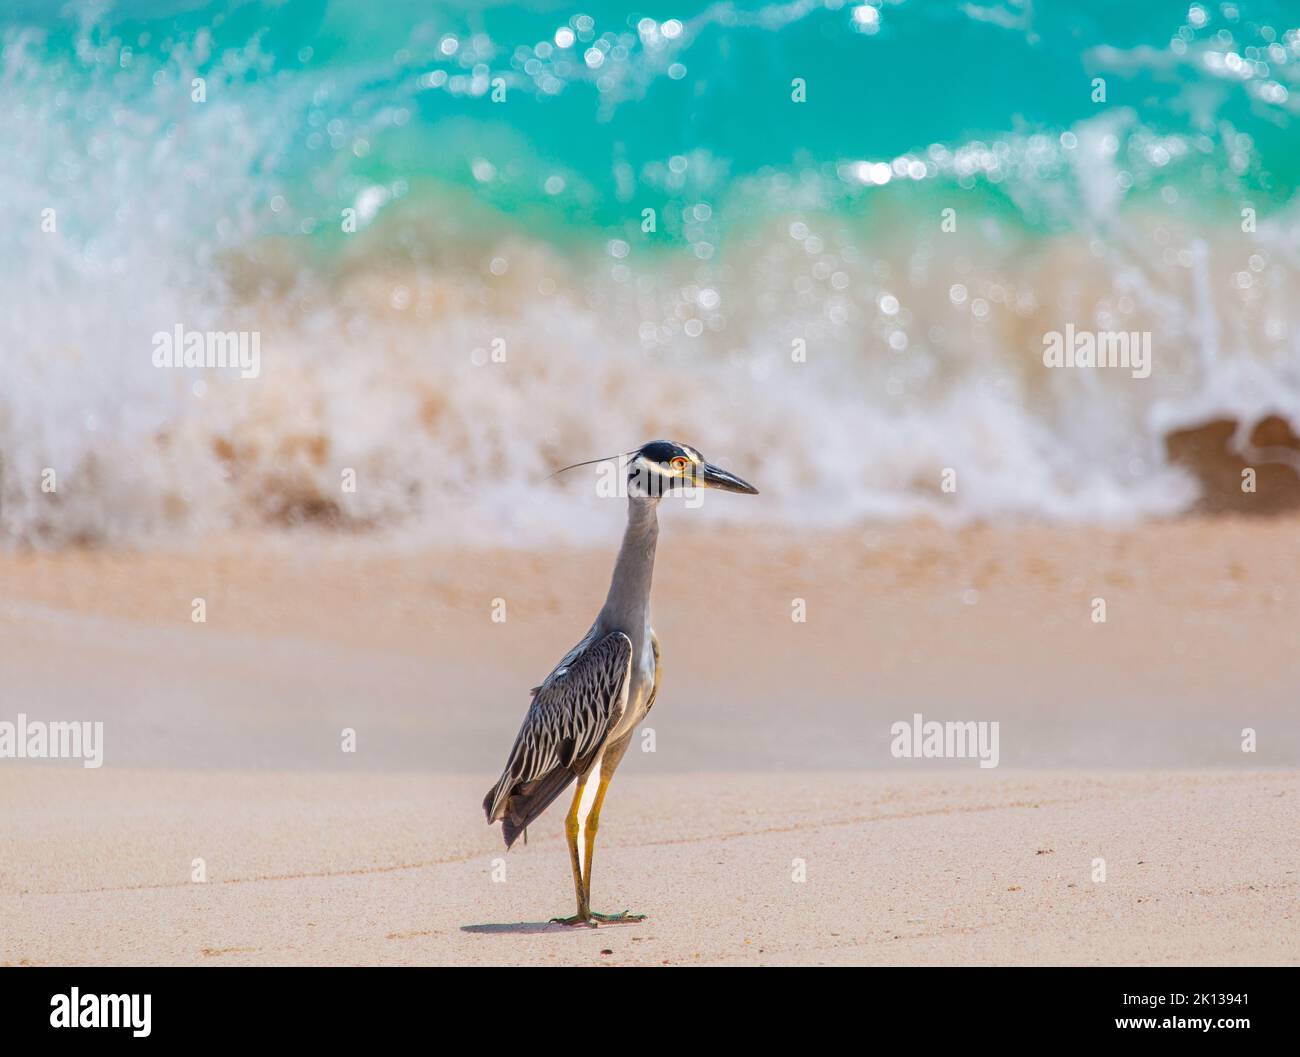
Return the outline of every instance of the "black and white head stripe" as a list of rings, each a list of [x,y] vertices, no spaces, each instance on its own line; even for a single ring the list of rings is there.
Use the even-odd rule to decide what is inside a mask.
[[[667,465],[675,458],[684,457],[697,464],[702,463],[703,459],[698,451],[686,445],[666,440],[657,440],[644,444],[637,454],[647,460]]]
[[[647,470],[658,475],[675,477],[692,476],[694,468],[706,465],[704,458],[698,450],[690,446],[667,440],[656,440],[646,444],[636,452],[629,466],[630,475]],[[684,473],[673,467],[673,461],[684,458],[691,464]]]
[[[555,471],[549,476],[553,477],[575,468],[609,462],[624,462],[630,480],[644,476],[680,479],[693,479],[698,470],[702,470],[707,464],[701,453],[691,446],[668,440],[655,440],[644,445],[639,449],[618,455],[575,463]],[[674,460],[686,459],[689,466],[678,468],[673,465]]]

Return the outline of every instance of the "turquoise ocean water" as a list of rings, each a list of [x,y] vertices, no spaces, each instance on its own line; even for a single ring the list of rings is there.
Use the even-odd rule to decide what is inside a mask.
[[[757,516],[796,526],[915,515],[1119,520],[1189,509],[1198,483],[1167,457],[1167,436],[1217,418],[1249,428],[1267,414],[1300,422],[1300,222],[1294,200],[1300,169],[1300,7],[1279,3],[698,3],[651,7],[298,0],[217,4],[160,0],[57,4],[10,0],[0,12],[4,318],[0,332],[0,531],[8,541],[143,540],[313,519],[477,538],[530,539],[575,535],[573,508],[537,491],[550,466],[621,450],[655,435],[676,435],[753,477],[785,482]],[[1152,376],[1044,371],[1042,337],[1066,326],[1151,333]],[[157,369],[150,337],[175,328],[260,333],[260,376]],[[938,490],[945,469],[957,470],[957,492]],[[41,485],[51,467],[61,482],[53,498]]]

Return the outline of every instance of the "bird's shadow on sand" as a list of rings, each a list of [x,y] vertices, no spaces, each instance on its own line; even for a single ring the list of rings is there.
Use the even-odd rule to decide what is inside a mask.
[[[461,926],[460,931],[473,934],[498,935],[530,935],[548,933],[563,934],[567,933],[584,934],[593,930],[583,927],[576,927],[547,921],[542,922],[488,923]],[[607,922],[601,925],[601,929],[624,922]]]
[[[548,922],[518,922],[516,923],[486,923],[461,926],[461,931],[474,934],[524,934],[522,935],[569,931],[567,927],[562,925]]]

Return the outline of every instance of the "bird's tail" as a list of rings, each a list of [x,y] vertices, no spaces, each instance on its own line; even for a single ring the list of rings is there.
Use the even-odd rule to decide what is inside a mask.
[[[527,826],[541,815],[575,778],[574,771],[565,767],[558,767],[529,783],[516,786],[511,775],[505,774],[484,798],[484,808],[489,824],[500,820],[506,847],[510,848]]]

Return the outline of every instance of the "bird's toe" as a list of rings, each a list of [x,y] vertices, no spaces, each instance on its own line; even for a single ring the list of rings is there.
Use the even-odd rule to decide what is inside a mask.
[[[591,928],[598,927],[598,915],[593,914],[588,916],[576,915],[569,917],[557,917],[550,919],[550,923],[568,926],[585,925]]]
[[[612,914],[604,914],[592,911],[591,916],[599,922],[612,923],[630,922],[631,923],[642,921],[646,919],[646,915],[642,914],[634,914],[627,910],[621,912]]]

